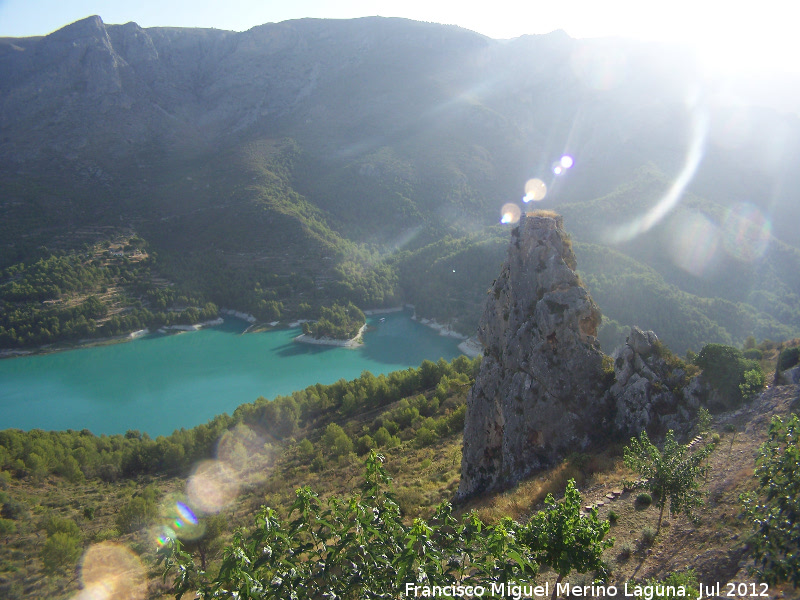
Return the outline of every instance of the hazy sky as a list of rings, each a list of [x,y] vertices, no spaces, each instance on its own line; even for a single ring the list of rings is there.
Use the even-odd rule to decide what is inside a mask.
[[[482,3],[423,0],[227,0],[221,1],[177,0],[0,0],[0,36],[16,37],[47,34],[75,20],[98,13],[106,23],[136,22],[143,27],[162,26],[205,27],[242,31],[263,23],[306,17],[331,18],[351,18],[374,15],[403,17],[418,20],[454,24],[500,39],[548,32],[561,28],[574,38],[618,36],[649,40],[669,40],[692,44],[710,65],[727,69],[799,71],[800,66],[795,65],[800,49],[794,29],[796,8],[793,0],[763,0],[742,3],[731,0],[668,0],[661,2],[645,0],[491,0]]]

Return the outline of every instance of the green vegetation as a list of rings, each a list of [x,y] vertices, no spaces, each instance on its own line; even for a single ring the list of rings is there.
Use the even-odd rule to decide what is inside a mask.
[[[744,358],[742,352],[734,347],[717,344],[707,344],[700,352],[694,360],[695,364],[703,370],[703,380],[718,393],[718,400],[712,403],[718,408],[726,409],[736,407],[762,390],[765,384],[765,378],[762,368],[758,362]]]
[[[303,323],[303,333],[318,338],[327,338],[345,340],[357,337],[366,322],[365,314],[350,302],[345,306],[335,304],[331,307],[322,307],[319,320],[311,324]]]
[[[672,573],[663,580],[658,580],[654,578],[650,578],[641,584],[643,589],[650,587],[651,593],[637,596],[637,600],[676,600],[683,597],[692,598],[697,598],[699,595],[699,585],[695,571],[693,569],[689,569],[681,572]],[[683,593],[679,592],[680,588],[683,588]]]
[[[154,522],[159,512],[157,501],[158,497],[158,492],[154,487],[148,486],[139,494],[135,495],[128,500],[119,510],[116,517],[116,522],[117,530],[121,533],[130,533],[138,531]]]
[[[271,401],[263,398],[237,408],[233,416],[219,415],[206,424],[153,439],[137,431],[129,431],[124,435],[96,436],[87,430],[54,432],[9,430],[0,431],[0,472],[7,471],[17,478],[59,475],[73,482],[89,479],[99,479],[108,482],[145,475],[182,473],[198,461],[213,455],[217,442],[225,432],[240,424],[256,426],[277,440],[288,439],[335,417],[349,415],[397,403],[395,407],[364,428],[329,435],[321,445],[313,444],[308,456],[319,456],[318,466],[323,467],[332,448],[342,450],[333,456],[346,455],[359,439],[363,451],[364,437],[371,437],[378,448],[391,447],[418,435],[420,445],[432,444],[437,438],[461,431],[464,420],[463,393],[474,378],[479,361],[460,356],[450,363],[425,361],[420,367],[377,376],[365,371],[359,378],[349,382],[342,380],[330,385],[318,384]],[[430,399],[422,393],[428,390],[432,391]]]
[[[777,370],[782,371],[793,368],[795,366],[800,362],[800,346],[794,346],[783,350],[780,354],[777,366]]]
[[[645,430],[637,438],[632,438],[629,446],[624,448],[624,462],[627,467],[640,474],[641,479],[633,483],[634,487],[645,487],[656,497],[656,504],[660,509],[655,536],[660,532],[663,514],[668,501],[671,515],[686,512],[690,517],[693,508],[702,505],[698,479],[705,476],[709,468],[703,461],[713,451],[714,445],[708,445],[693,451],[675,440],[674,433],[671,429],[666,435],[663,452],[651,443]]]
[[[410,525],[403,520],[400,507],[388,487],[390,480],[379,455],[372,452],[366,462],[366,471],[360,491],[347,498],[330,497],[325,503],[308,486],[298,490],[286,521],[272,508],[261,508],[251,532],[236,532],[215,577],[198,567],[179,542],[172,542],[164,553],[166,573],[175,572],[172,591],[178,598],[190,590],[205,598],[233,592],[240,598],[392,597],[409,585],[433,586],[511,584],[532,582],[541,565],[553,566],[561,577],[573,570],[584,572],[601,568],[600,553],[614,542],[604,539],[610,524],[598,520],[596,513],[580,517],[580,495],[571,481],[562,504],[548,496],[545,510],[537,512],[524,526],[506,517],[494,525],[483,523],[475,513],[466,513],[459,521],[448,503],[440,505],[430,519],[416,518]]]
[[[579,573],[593,572],[602,577],[606,568],[601,559],[603,550],[613,546],[613,539],[605,539],[610,527],[609,521],[598,521],[596,508],[587,516],[581,515],[581,499],[574,480],[569,480],[562,503],[556,501],[550,493],[546,498],[544,510],[537,512],[531,519],[523,537],[535,551],[535,560],[539,565],[551,567],[557,574],[556,585],[573,570]],[[553,590],[552,599],[556,598],[557,588]]]
[[[21,348],[81,339],[116,336],[145,328],[156,329],[163,326],[182,324],[186,325],[215,318],[218,311],[216,305],[154,283],[152,271],[155,260],[141,250],[147,246],[139,237],[123,238],[111,250],[101,245],[87,249],[81,254],[55,254],[28,264],[20,263],[11,266],[0,272],[0,348]]]
[[[752,524],[754,531],[752,541],[757,574],[760,580],[772,584],[788,580],[795,588],[800,587],[800,545],[798,541],[798,531],[800,527],[800,440],[800,420],[796,414],[786,422],[778,417],[774,418],[770,426],[767,442],[762,445],[756,463],[755,476],[759,482],[758,494],[749,494],[742,496],[745,513]]]

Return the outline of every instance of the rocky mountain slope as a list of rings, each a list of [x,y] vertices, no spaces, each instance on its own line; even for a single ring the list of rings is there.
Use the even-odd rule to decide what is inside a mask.
[[[570,453],[582,451],[615,438],[626,439],[647,429],[664,433],[667,429],[685,431],[699,405],[700,388],[678,364],[667,360],[669,352],[660,345],[654,333],[634,328],[615,362],[600,351],[596,335],[601,318],[600,311],[575,273],[576,261],[561,217],[551,213],[530,213],[513,232],[507,258],[489,294],[478,334],[485,353],[475,385],[468,393],[461,480],[458,495],[463,498],[489,490],[511,486],[529,474],[551,466]]]
[[[167,278],[207,293],[211,301],[255,310],[262,302],[279,301],[288,307],[347,299],[366,307],[399,301],[426,302],[411,277],[397,279],[409,259],[401,250],[429,250],[405,270],[413,274],[450,261],[455,255],[437,244],[451,237],[479,245],[467,250],[489,266],[451,289],[437,291],[428,315],[459,322],[470,333],[479,312],[473,298],[490,282],[496,267],[484,242],[504,203],[518,203],[528,179],[540,177],[549,190],[541,204],[583,215],[575,239],[613,248],[657,271],[668,284],[697,297],[683,299],[701,313],[703,340],[681,340],[681,350],[703,341],[737,342],[753,331],[760,337],[791,337],[800,327],[795,307],[800,285],[789,274],[798,272],[796,178],[791,160],[800,146],[800,121],[774,107],[752,108],[719,91],[723,82],[707,79],[689,55],[671,48],[616,40],[573,40],[561,32],[499,42],[457,27],[377,17],[346,21],[302,20],[259,26],[245,32],[110,25],[92,16],[44,37],[0,40],[0,267],[97,242],[99,227],[125,227],[146,239],[160,256]],[[681,177],[695,194],[688,217],[666,222],[621,243],[590,227],[595,214],[612,224],[647,213]],[[608,316],[650,328],[647,311],[606,302]],[[737,235],[752,238],[766,231],[766,249],[736,256]],[[557,176],[551,167],[564,152],[574,157],[575,167]],[[727,283],[732,268],[748,279],[733,291]],[[730,330],[742,314],[751,320],[745,332]],[[715,298],[744,305],[709,308]],[[601,287],[606,267],[597,267],[591,274]],[[699,155],[692,177],[679,175]],[[732,238],[722,244],[711,226]],[[674,227],[697,234],[676,237]]]

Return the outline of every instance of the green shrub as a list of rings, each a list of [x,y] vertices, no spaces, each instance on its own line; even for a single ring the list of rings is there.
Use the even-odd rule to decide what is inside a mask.
[[[744,358],[751,360],[755,360],[760,361],[763,357],[762,351],[756,348],[752,348],[744,351],[743,354]]]
[[[623,561],[628,559],[633,553],[634,549],[630,542],[625,542],[620,546],[620,550],[618,555],[618,559]]]
[[[8,519],[0,518],[0,535],[8,535],[12,534],[16,532],[16,525],[14,521]]]
[[[697,598],[699,595],[698,583],[695,571],[690,569],[686,571],[672,573],[666,577],[662,582],[654,578],[647,580],[644,584],[656,593],[646,595],[645,598],[653,600],[672,600],[679,597]],[[670,587],[678,592],[682,588],[685,593],[678,596],[669,593]],[[664,593],[657,593],[661,589]],[[641,600],[640,596],[637,600]]]
[[[306,438],[304,438],[298,445],[298,451],[301,457],[308,459],[313,456],[314,450],[313,443]]]
[[[652,496],[648,493],[639,493],[636,498],[636,504],[642,507],[649,507],[652,503]]]
[[[642,531],[642,535],[641,540],[642,544],[647,547],[651,546],[655,540],[656,536],[656,530],[650,526],[645,526]]]
[[[800,419],[796,414],[785,420],[774,416],[770,425],[768,439],[759,449],[754,476],[759,482],[757,493],[750,493],[740,496],[747,519],[753,527],[751,542],[756,574],[759,580],[773,585],[786,580],[796,588],[800,587],[800,557],[797,533],[800,508]]]
[[[334,423],[330,423],[327,427],[322,437],[321,442],[324,449],[335,457],[344,456],[353,451],[353,442],[340,426]]]
[[[113,540],[119,537],[119,533],[117,529],[113,528],[107,528],[99,530],[95,533],[92,539],[96,543],[109,540]]]
[[[371,436],[367,435],[363,435],[356,440],[355,447],[355,451],[359,456],[367,454],[372,449],[376,448],[376,442]]]
[[[156,500],[157,496],[157,491],[152,486],[148,486],[141,495],[132,497],[126,504],[121,507],[117,515],[116,520],[117,529],[122,533],[130,533],[138,531],[150,524],[153,519],[158,515],[158,508]]]
[[[49,515],[43,524],[48,537],[52,537],[57,533],[63,533],[76,538],[80,538],[80,531],[78,526],[75,521],[69,518],[63,518],[56,515]]]
[[[608,518],[609,522],[613,525],[614,523],[615,525],[618,520],[618,516],[612,509],[608,514]]]
[[[763,380],[763,372],[759,363],[754,360],[749,360],[744,357],[741,351],[733,347],[720,344],[708,344],[703,348],[694,361],[703,371],[703,379],[708,385],[719,393],[722,405],[718,408],[725,409],[734,408],[759,391],[758,382]],[[750,371],[756,371],[746,378],[745,374]]]
[[[41,552],[41,557],[46,570],[50,572],[57,571],[75,564],[80,556],[81,552],[81,548],[79,540],[75,537],[63,532],[58,532],[47,539]]]
[[[796,346],[794,347],[784,349],[780,354],[778,362],[778,370],[781,371],[792,368],[800,362],[800,346]]]
[[[744,400],[749,400],[755,397],[765,386],[765,376],[762,370],[760,368],[747,371],[743,374],[744,382],[739,384],[739,387],[741,395]]]

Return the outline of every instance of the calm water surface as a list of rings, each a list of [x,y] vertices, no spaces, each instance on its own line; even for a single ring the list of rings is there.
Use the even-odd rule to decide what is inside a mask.
[[[127,343],[32,356],[0,360],[0,429],[11,428],[57,430],[86,428],[97,434],[123,433],[134,428],[154,436],[170,434],[174,429],[191,427],[261,396],[271,398],[318,383],[331,383],[341,378],[351,380],[366,370],[379,374],[418,365],[425,359],[451,359],[460,354],[456,340],[439,336],[436,332],[411,320],[408,313],[395,313],[367,320],[372,327],[365,335],[365,342],[358,350],[293,343],[300,329],[285,329],[263,333],[240,335],[247,323],[227,317],[224,325],[195,332],[143,338]]]

